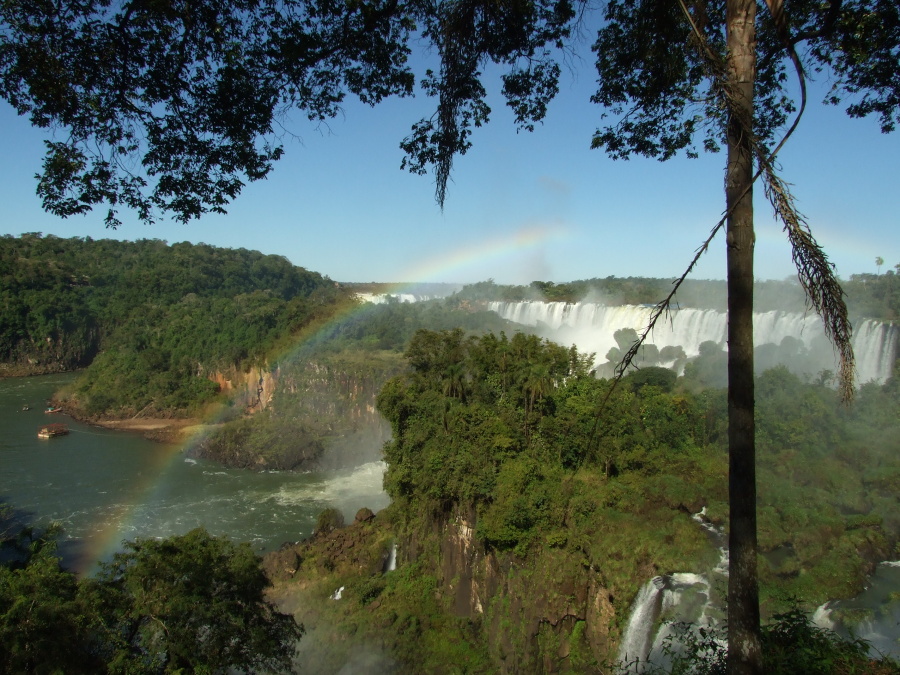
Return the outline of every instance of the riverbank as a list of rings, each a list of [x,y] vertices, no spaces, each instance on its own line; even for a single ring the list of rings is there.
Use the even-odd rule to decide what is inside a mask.
[[[215,425],[205,424],[201,418],[193,417],[184,418],[174,417],[149,417],[138,415],[126,418],[87,415],[70,399],[66,397],[64,389],[56,392],[40,405],[50,406],[60,409],[60,412],[78,421],[94,426],[137,434],[151,441],[176,444],[185,442],[187,439],[211,430]],[[8,363],[0,365],[0,380],[36,377],[52,374],[73,375],[78,371],[67,371],[63,369],[29,367]],[[38,402],[29,402],[29,405],[36,407]]]
[[[205,424],[202,419],[194,417],[149,417],[138,415],[127,418],[85,415],[71,400],[60,398],[55,395],[48,401],[51,406],[60,408],[61,412],[78,421],[94,426],[137,434],[149,440],[162,443],[177,444],[185,442],[189,439],[208,432],[217,425]]]
[[[215,425],[204,424],[200,419],[131,418],[129,419],[111,419],[81,420],[88,423],[105,428],[136,433],[150,440],[166,443],[183,443],[189,439],[212,429]]]

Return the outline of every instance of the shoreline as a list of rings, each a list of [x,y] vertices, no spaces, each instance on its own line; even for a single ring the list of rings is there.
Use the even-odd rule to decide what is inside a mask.
[[[74,420],[93,426],[140,435],[149,440],[156,442],[170,444],[178,444],[183,443],[192,436],[198,435],[215,426],[204,423],[202,419],[194,417],[187,418],[133,417],[128,418],[106,417],[92,417],[82,415],[79,410],[68,401],[51,399],[49,403],[60,408],[62,413]]]
[[[149,440],[164,443],[175,444],[182,443],[191,437],[199,434],[214,425],[204,424],[200,419],[192,418],[169,419],[163,418],[137,418],[119,419],[78,420],[100,427],[131,433],[139,434]],[[66,411],[74,420],[79,418]]]
[[[189,438],[200,434],[218,425],[205,423],[202,418],[196,417],[179,418],[175,417],[132,417],[128,418],[108,417],[96,417],[85,415],[71,401],[64,398],[57,398],[58,390],[41,405],[50,405],[60,408],[60,412],[73,420],[93,426],[136,434],[155,442],[171,444],[183,443]],[[38,368],[4,363],[0,363],[0,380],[39,377],[50,375],[73,375],[79,371],[54,368]]]

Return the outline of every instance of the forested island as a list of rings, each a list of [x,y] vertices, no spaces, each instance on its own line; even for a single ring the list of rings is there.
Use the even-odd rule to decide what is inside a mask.
[[[28,640],[71,641],[84,668],[53,662],[67,672],[120,672],[126,659],[142,654],[139,673],[207,667],[288,667],[288,645],[306,627],[294,665],[307,672],[337,672],[347,663],[369,664],[369,672],[613,672],[633,601],[648,580],[691,571],[708,580],[692,592],[714,596],[720,541],[727,518],[726,392],[717,381],[724,354],[715,344],[691,359],[682,372],[652,364],[631,372],[616,386],[596,373],[594,356],[537,337],[485,309],[487,300],[604,298],[630,304],[653,303],[667,281],[637,278],[508,287],[484,281],[432,302],[367,305],[356,298],[360,289],[293,266],[285,258],[199,245],[55,238],[31,234],[0,239],[0,367],[4,376],[79,370],[77,380],[57,397],[73,414],[97,421],[153,416],[214,422],[189,451],[240,467],[291,469],[347,462],[363,431],[376,432],[387,467],[384,484],[393,504],[376,514],[364,510],[347,526],[340,513],[322,513],[315,536],[268,555],[262,565],[272,586],[265,598],[248,551],[196,532],[165,543],[178,563],[208,571],[216,559],[235,558],[253,593],[215,605],[216,639],[229,640],[228,602],[248,603],[267,618],[255,647],[261,660],[243,653],[227,664],[181,643],[166,643],[151,617],[179,609],[154,605],[138,592],[161,551],[151,542],[134,543],[95,581],[78,580],[58,568],[46,536],[5,534],[9,563],[2,568],[11,605],[30,588],[47,614]],[[861,386],[851,407],[842,404],[827,375],[799,376],[780,366],[760,373],[757,380],[760,570],[763,613],[776,621],[766,635],[769,659],[782,658],[796,639],[863,672],[899,672],[890,660],[872,664],[859,644],[834,642],[802,617],[827,600],[857,595],[880,561],[900,559],[900,461],[898,457],[900,382],[895,365],[893,378]],[[894,320],[900,297],[898,274],[856,276],[846,283],[851,312],[857,317]],[[695,306],[715,308],[718,282],[699,282],[685,291]],[[2,641],[9,654],[25,639],[8,613]],[[771,282],[773,303],[790,295],[791,282]],[[6,663],[39,663],[40,656],[29,650]],[[268,602],[296,618],[287,624]],[[178,569],[159,573],[162,586]],[[624,347],[633,336],[624,332],[616,338]],[[866,617],[838,616],[851,625]],[[174,598],[196,604],[198,594]]]

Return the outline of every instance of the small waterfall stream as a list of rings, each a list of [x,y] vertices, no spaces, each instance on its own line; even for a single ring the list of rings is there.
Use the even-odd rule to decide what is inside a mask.
[[[675,637],[673,626],[674,622],[688,622],[696,629],[718,625],[718,600],[716,596],[716,584],[728,575],[728,553],[724,543],[724,533],[707,520],[705,508],[692,516],[709,535],[712,543],[720,550],[720,560],[708,576],[694,573],[681,572],[654,577],[641,588],[632,606],[631,614],[620,644],[618,659],[621,674],[643,673],[649,661],[659,667],[669,664],[666,649],[676,647],[668,644]]]
[[[397,558],[397,543],[392,544],[392,545],[386,560],[384,564],[383,572],[390,572],[396,570]]]
[[[640,590],[632,606],[630,617],[621,642],[618,657],[619,664],[639,663],[647,660],[653,640],[653,632],[661,610],[662,600],[662,592],[666,585],[666,581],[662,576],[658,576],[645,583]]]
[[[859,637],[869,642],[873,650],[896,657],[900,654],[900,638],[897,631],[900,626],[900,603],[896,601],[897,590],[900,585],[900,561],[888,561],[880,564],[870,579],[866,588],[862,593],[854,598],[827,602],[817,608],[812,617],[813,622],[818,626],[830,629],[845,637]]]
[[[676,637],[673,623],[688,622],[694,630],[705,627],[719,627],[724,618],[719,590],[724,594],[729,558],[725,533],[708,521],[705,507],[691,517],[708,533],[711,543],[719,549],[721,559],[708,575],[677,573],[654,577],[642,587],[634,601],[618,654],[620,675],[643,673],[649,661],[663,668],[671,664],[666,652],[667,643]],[[833,630],[844,637],[859,637],[869,642],[873,652],[895,656],[900,655],[900,604],[894,599],[900,584],[900,560],[880,563],[864,592],[855,598],[828,602],[817,608],[810,619],[815,625]],[[668,648],[678,648],[674,643]]]

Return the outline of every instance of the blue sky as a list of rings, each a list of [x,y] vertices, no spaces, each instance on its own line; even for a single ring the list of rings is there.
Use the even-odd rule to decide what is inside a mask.
[[[38,231],[59,236],[201,242],[283,255],[294,263],[341,281],[403,281],[470,282],[493,278],[499,283],[527,283],[535,279],[560,281],[612,275],[674,277],[680,274],[723,210],[723,153],[661,163],[647,158],[615,162],[588,146],[603,110],[589,102],[595,79],[592,62],[588,59],[563,72],[560,95],[551,105],[546,122],[532,133],[517,133],[502,100],[492,97],[492,123],[474,133],[474,148],[457,159],[443,212],[435,205],[433,178],[402,172],[400,143],[413,123],[432,110],[427,97],[391,100],[373,109],[348,101],[344,116],[314,128],[299,114],[287,124],[299,138],[286,140],[286,154],[267,180],[248,185],[226,216],[208,216],[185,225],[167,220],[148,227],[127,216],[116,232],[103,227],[103,211],[64,220],[44,213],[35,194],[34,174],[40,169],[43,136],[4,103],[0,103],[0,196],[3,234]],[[822,87],[814,87],[810,105],[798,130],[781,153],[782,177],[792,184],[799,206],[842,277],[875,270],[876,255],[885,259],[885,271],[900,261],[900,133],[882,135],[875,120],[849,120],[841,109],[820,105]],[[759,189],[757,193],[756,277],[780,279],[793,275],[790,249]],[[719,236],[695,273],[694,278],[725,278],[724,238]]]

